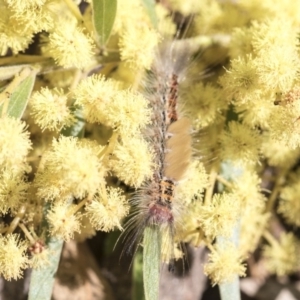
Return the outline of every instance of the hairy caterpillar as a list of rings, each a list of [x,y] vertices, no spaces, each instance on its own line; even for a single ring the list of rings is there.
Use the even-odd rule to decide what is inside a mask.
[[[157,53],[155,61],[145,81],[145,94],[152,109],[151,123],[148,127],[145,133],[145,137],[152,147],[154,155],[154,167],[152,176],[135,195],[133,201],[135,208],[133,216],[127,225],[129,238],[128,243],[130,249],[132,247],[132,243],[140,240],[143,232],[146,227],[157,226],[166,232],[169,237],[170,244],[165,246],[169,248],[169,258],[172,259],[174,255],[172,247],[175,230],[175,223],[176,217],[180,211],[180,204],[176,200],[176,189],[183,179],[191,161],[192,153],[191,123],[189,119],[182,114],[180,107],[180,95],[179,91],[180,85],[185,79],[185,68],[189,57],[185,50],[175,48],[174,41],[165,43],[161,47]]]

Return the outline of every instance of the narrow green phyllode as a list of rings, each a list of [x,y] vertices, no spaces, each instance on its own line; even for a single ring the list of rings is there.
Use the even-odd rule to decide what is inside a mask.
[[[36,72],[31,71],[28,75],[24,80],[19,83],[21,84],[18,85],[10,96],[10,97],[7,108],[5,112],[11,117],[17,118],[20,119],[23,115],[28,103],[28,100],[32,92],[35,81],[36,76]],[[3,103],[0,107],[0,113],[2,113],[3,105]]]
[[[132,275],[132,300],[145,300],[144,292],[143,275],[143,253],[141,248],[139,248],[136,253],[134,257]]]
[[[93,0],[93,21],[94,27],[97,37],[97,42],[101,45],[99,46],[104,47],[111,33],[115,18],[117,9],[117,0]]]
[[[219,284],[219,288],[220,294],[222,300],[241,300],[240,287],[240,280],[238,275],[236,275],[235,279],[231,282]],[[226,180],[231,181],[238,177],[242,175],[244,169],[235,166],[229,161],[224,161],[221,166],[221,174]],[[237,246],[238,246],[239,242],[240,230],[240,222],[238,221],[234,227],[232,233],[231,237],[225,239],[225,238],[221,237],[217,237],[217,244],[223,245],[227,242],[231,242]],[[222,192],[224,188],[220,183],[217,191]]]
[[[159,292],[160,265],[161,255],[161,233],[158,226],[152,226],[146,227],[144,233],[143,246],[143,272],[144,286],[145,300],[158,300]]]

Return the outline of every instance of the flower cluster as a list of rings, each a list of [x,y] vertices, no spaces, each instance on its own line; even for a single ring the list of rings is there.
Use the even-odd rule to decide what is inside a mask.
[[[204,269],[214,284],[220,284],[245,275],[246,264],[243,260],[257,249],[260,242],[264,242],[260,256],[269,272],[282,276],[299,270],[299,240],[282,225],[280,235],[268,225],[272,215],[277,212],[287,224],[300,227],[300,173],[298,168],[300,140],[300,54],[299,49],[300,7],[291,0],[283,1],[229,1],[207,0],[202,1],[188,0],[151,1],[145,6],[139,0],[117,1],[117,11],[98,14],[103,18],[102,31],[106,31],[106,24],[114,23],[106,44],[98,46],[94,38],[103,34],[93,25],[91,16],[98,13],[91,0],[84,5],[76,6],[82,1],[43,0],[0,0],[0,50],[1,77],[0,105],[0,214],[4,221],[1,225],[0,244],[0,274],[7,280],[20,278],[23,270],[30,267],[38,268],[47,264],[48,249],[44,244],[46,236],[65,240],[76,239],[83,240],[99,230],[107,232],[117,229],[122,230],[122,221],[129,213],[128,196],[121,187],[125,185],[133,189],[140,189],[147,180],[151,180],[158,161],[154,157],[156,148],[162,149],[164,145],[153,145],[156,134],[171,134],[163,128],[155,128],[153,138],[147,138],[149,125],[158,124],[148,98],[164,85],[172,97],[177,98],[177,82],[172,86],[158,84],[148,85],[156,74],[152,64],[157,54],[156,66],[161,63],[177,71],[179,62],[171,56],[180,53],[180,61],[188,64],[178,76],[179,96],[183,103],[175,103],[175,108],[180,107],[179,114],[191,119],[194,154],[180,184],[175,184],[174,215],[174,237],[164,236],[162,256],[165,261],[169,260],[168,251],[179,257],[178,242],[190,242],[195,246],[206,245],[211,251]],[[25,64],[31,74],[22,82],[18,73]],[[204,70],[209,75],[201,82],[198,75]],[[43,217],[48,226],[40,231]],[[238,243],[232,239],[238,230]],[[170,61],[166,64],[161,60],[170,56]],[[182,39],[168,43],[173,37]],[[6,220],[9,213],[12,218],[11,222]],[[27,83],[35,77],[35,84]],[[189,75],[197,76],[189,81]],[[157,103],[167,99],[155,99]]]
[[[55,89],[51,90],[47,88],[44,88],[40,91],[35,92],[30,100],[32,114],[36,122],[41,128],[43,130],[47,129],[52,130],[59,130],[66,126],[66,127],[72,125],[74,122],[74,116],[71,114],[70,109],[67,105],[67,101],[68,99],[66,95],[64,95],[62,90]]]

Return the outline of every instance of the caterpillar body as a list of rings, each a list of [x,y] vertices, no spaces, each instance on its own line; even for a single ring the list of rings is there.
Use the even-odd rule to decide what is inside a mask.
[[[180,210],[180,204],[176,200],[176,190],[181,181],[184,177],[191,160],[192,154],[191,121],[186,117],[184,117],[180,110],[180,97],[179,88],[181,83],[185,78],[184,74],[187,57],[182,50],[178,51],[173,42],[169,43],[165,43],[158,52],[153,66],[145,81],[145,93],[152,111],[151,122],[145,133],[145,137],[151,146],[153,151],[154,165],[152,178],[144,183],[143,187],[138,191],[134,197],[133,202],[135,209],[134,215],[127,225],[129,232],[129,243],[138,242],[141,238],[144,229],[148,226],[157,226],[161,229],[167,231],[168,237],[170,244],[166,246],[170,249],[169,258],[173,259],[173,240],[175,232],[175,224],[176,218]]]

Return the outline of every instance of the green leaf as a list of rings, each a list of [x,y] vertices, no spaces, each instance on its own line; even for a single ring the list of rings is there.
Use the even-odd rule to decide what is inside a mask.
[[[222,300],[241,300],[240,289],[240,282],[237,274],[235,278],[232,282],[227,283],[219,284],[219,288],[220,294]],[[236,166],[230,161],[222,161],[221,166],[220,173],[223,178],[229,181],[233,181],[239,177],[243,174],[243,168]],[[240,235],[240,226],[241,228],[240,220],[238,220],[233,228],[231,236],[226,238],[219,236],[217,238],[217,242],[221,247],[228,242],[232,243],[238,247],[239,243]],[[218,192],[223,192],[224,187],[220,182],[218,185]]]
[[[32,271],[29,292],[28,300],[50,300],[51,298],[53,286],[55,278],[56,271],[57,271],[61,253],[63,245],[63,241],[51,237],[47,243],[47,247],[49,251],[48,258],[49,264],[44,268]]]
[[[151,226],[145,228],[144,234],[143,245],[144,245],[143,252],[143,269],[144,291],[146,300],[158,300],[159,292],[160,265],[161,253],[161,233],[158,226]]]
[[[36,74],[32,73],[26,78],[18,85],[10,96],[10,97],[7,109],[7,114],[12,117],[19,118],[21,118],[25,110],[34,85]],[[2,113],[3,105],[1,105],[0,108],[0,113]]]
[[[48,235],[48,231],[49,225],[47,221],[47,215],[51,205],[50,203],[45,203],[43,210],[43,217],[40,231],[43,232],[43,231],[47,233],[46,244],[48,251],[48,260],[49,264],[45,265],[43,268],[37,269],[33,269],[31,276],[29,290],[28,300],[51,300],[53,286],[55,279],[55,275],[57,271],[60,259],[62,249],[64,241],[60,239],[55,238]]]
[[[63,129],[61,132],[62,135],[67,136],[72,136],[83,137],[84,133],[85,120],[83,118],[82,110],[79,108],[72,107],[71,109],[76,119],[76,122],[72,126],[64,128]]]
[[[155,1],[153,0],[141,0],[144,7],[145,8],[148,15],[151,21],[154,28],[157,28],[158,22],[158,21],[155,9]]]
[[[238,276],[236,276],[236,278],[233,282],[220,284],[219,287],[221,298],[223,300],[239,300],[241,299],[240,290],[240,285]]]
[[[222,300],[239,300],[241,299],[240,290],[240,281],[238,275],[236,275],[235,279],[231,282],[219,284],[219,288],[221,299]],[[221,237],[217,237],[217,244],[221,245],[221,246],[226,244],[228,242],[234,243],[238,248],[240,233],[240,221],[237,221],[234,228],[233,227],[232,236],[228,238]]]
[[[143,283],[143,255],[141,249],[137,249],[139,250],[135,253],[133,265],[133,272],[132,276],[133,281],[132,294],[132,300],[145,300],[144,294]]]
[[[9,116],[12,116],[16,118],[21,118],[25,110],[34,85],[35,79],[35,74],[33,74],[29,76],[23,81],[21,83],[15,90],[12,94],[9,103],[7,112]]]
[[[226,123],[227,124],[232,121],[238,121],[239,119],[239,117],[237,113],[235,112],[234,107],[232,104],[229,107],[228,112],[227,110]]]
[[[115,18],[117,9],[117,0],[93,0],[93,20],[94,28],[96,32],[98,39],[98,41],[101,47],[104,47],[106,43],[107,42],[112,30]]]

